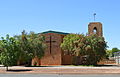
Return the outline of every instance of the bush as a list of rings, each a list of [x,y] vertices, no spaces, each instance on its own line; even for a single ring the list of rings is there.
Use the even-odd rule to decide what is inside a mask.
[[[65,36],[63,40],[63,44],[62,42],[61,47],[64,51],[64,53],[67,53],[74,56],[77,56],[73,58],[74,61],[72,62],[81,64],[80,63],[75,61],[78,61],[77,57],[84,56],[86,56],[86,62],[84,62],[88,65],[96,65],[98,61],[99,62],[103,57],[104,59],[106,52],[106,48],[107,46],[105,41],[103,37],[100,37],[96,35],[86,36],[82,34],[70,34],[66,36]]]

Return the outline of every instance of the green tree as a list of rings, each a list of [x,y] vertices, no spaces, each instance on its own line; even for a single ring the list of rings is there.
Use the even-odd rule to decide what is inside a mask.
[[[22,33],[22,35],[16,36],[15,36],[18,41],[19,41],[20,45],[20,49],[21,53],[19,55],[18,65],[21,63],[19,62],[28,63],[29,66],[30,64],[30,63],[32,59],[32,58],[36,57],[40,58],[44,56],[44,51],[46,47],[46,45],[44,43],[45,38],[41,35],[37,34],[33,33],[35,32],[30,32],[28,35],[25,31],[25,29]]]
[[[97,62],[98,62],[104,57],[106,53],[105,50],[106,52],[106,46],[107,48],[106,42],[105,42],[103,37],[100,37],[96,35],[86,36],[82,34],[70,34],[66,36],[65,36],[63,40],[63,44],[62,42],[61,47],[64,51],[65,52],[69,52],[69,54],[71,54],[75,56],[87,56],[87,63],[85,64],[97,64]]]
[[[36,57],[41,58],[44,56],[44,53],[46,46],[44,42],[45,41],[45,37],[41,35],[37,34],[33,33],[35,32],[30,32],[29,37],[28,41],[29,39],[30,50],[29,50],[32,55],[32,57]]]
[[[107,60],[108,58],[113,56],[112,50],[106,50],[106,56]]]
[[[100,37],[96,35],[92,35],[90,36],[86,36],[86,41],[87,39],[86,44],[86,50],[85,48],[86,53],[89,57],[87,60],[88,64],[97,64],[97,62],[98,62],[106,56],[106,51],[107,45],[103,37]],[[87,48],[88,48],[88,49],[87,50]]]
[[[114,52],[112,53],[120,51],[119,49],[115,47],[116,48],[112,48],[112,52]]]
[[[65,54],[68,54],[75,55],[75,54],[74,50],[75,52],[74,42],[78,41],[80,39],[79,36],[80,35],[74,34],[70,34],[66,35],[63,39],[63,43],[61,45],[62,50],[63,49]]]
[[[11,37],[8,36],[10,35],[6,35],[6,38],[2,37],[0,41],[0,59],[1,63],[7,67],[6,71],[7,69],[8,71],[8,66],[12,66],[15,65],[20,64],[20,62],[26,63],[30,63],[31,59],[35,57],[36,57],[40,58],[44,56],[44,51],[46,47],[47,46],[43,43],[45,39],[42,35],[36,34],[33,32],[32,32],[29,34],[28,34],[24,31],[23,30],[22,35]]]
[[[17,63],[17,65],[20,65],[22,62],[24,64],[29,62],[31,58],[31,56],[29,52],[30,48],[29,41],[28,40],[28,36],[26,32],[24,31],[26,30],[23,30],[22,35],[17,35],[13,37],[19,42],[19,50],[18,54],[19,52],[18,57],[19,57]]]
[[[115,52],[116,52],[120,51],[118,48],[114,47],[114,48],[111,49],[113,50],[107,50],[106,53],[107,53],[106,56],[109,57],[113,57]]]
[[[114,53],[120,51],[119,49],[115,47],[116,48],[112,48],[112,58],[114,55]]]
[[[13,37],[9,37],[9,35],[6,35],[6,38],[2,37],[1,39],[3,40],[0,40],[0,47],[1,51],[0,58],[1,63],[7,67],[6,70],[8,70],[8,66],[16,65],[16,62],[18,58],[17,54],[18,55],[19,44]]]

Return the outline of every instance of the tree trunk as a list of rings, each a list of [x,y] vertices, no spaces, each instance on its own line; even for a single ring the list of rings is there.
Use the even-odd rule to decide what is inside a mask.
[[[9,70],[7,65],[6,67],[6,71],[8,71]]]
[[[20,60],[18,60],[17,63],[18,67],[20,64]]]

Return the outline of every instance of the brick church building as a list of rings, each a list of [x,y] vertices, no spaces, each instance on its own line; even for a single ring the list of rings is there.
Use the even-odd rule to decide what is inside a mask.
[[[70,33],[59,32],[55,31],[48,31],[40,33],[41,34],[44,36],[45,36],[45,42],[47,46],[47,48],[46,48],[44,57],[43,57],[40,59],[39,60],[36,56],[33,60],[32,58],[32,65],[35,65],[36,62],[36,65],[47,66],[52,66],[52,65],[56,66],[63,65],[68,65],[72,64],[72,57],[71,55],[67,55],[63,54],[63,51],[60,46],[63,41],[64,36],[65,36]],[[89,22],[88,29],[88,34],[90,35],[94,33],[95,33],[99,36],[100,36],[104,35],[102,33],[102,24],[99,22],[91,22],[90,24]]]

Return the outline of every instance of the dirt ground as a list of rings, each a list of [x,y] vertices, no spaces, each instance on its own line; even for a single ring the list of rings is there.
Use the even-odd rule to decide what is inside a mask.
[[[8,70],[7,72],[5,67],[0,67],[0,73],[4,74],[7,73],[22,73],[20,74],[25,73],[29,74],[27,73],[32,74],[120,74],[120,66],[111,66],[107,67],[109,66],[100,67],[102,66],[98,67],[89,67],[83,66],[85,67],[81,66],[58,66],[44,67],[31,67],[17,66],[12,66],[14,67],[9,67],[9,72]]]

